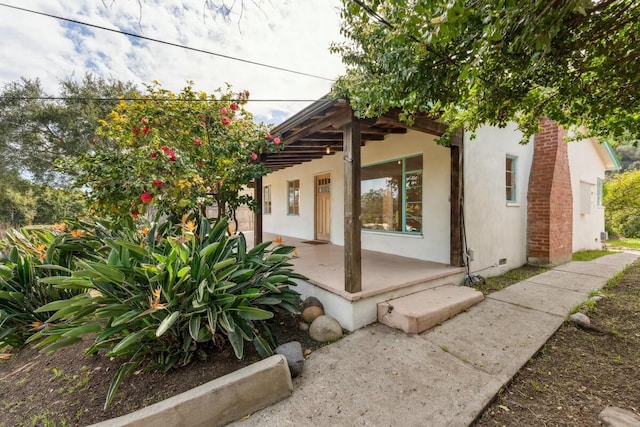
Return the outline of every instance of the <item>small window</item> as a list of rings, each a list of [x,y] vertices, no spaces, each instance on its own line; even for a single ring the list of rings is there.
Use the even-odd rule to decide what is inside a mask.
[[[288,181],[288,206],[287,211],[288,215],[299,215],[299,197],[300,187],[299,180],[294,180],[292,181]]]
[[[604,180],[598,177],[597,182],[597,207],[603,207],[603,190]]]
[[[516,170],[517,158],[513,156],[506,156],[506,201],[509,203],[513,203],[517,202],[516,183]]]
[[[272,212],[271,191],[271,190],[270,186],[265,186],[263,190],[263,214],[271,214]]]

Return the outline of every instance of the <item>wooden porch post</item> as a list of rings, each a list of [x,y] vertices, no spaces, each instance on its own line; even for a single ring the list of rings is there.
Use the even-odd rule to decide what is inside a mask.
[[[450,145],[451,167],[450,204],[450,264],[453,266],[463,266],[462,224],[463,182],[463,134],[460,130],[453,138]]]
[[[263,207],[263,203],[262,176],[254,179],[254,197],[256,204],[258,208],[254,213],[254,245],[256,246],[263,242],[263,219],[262,215]]]
[[[361,292],[362,278],[361,255],[361,223],[360,219],[361,207],[361,141],[360,122],[351,114],[351,121],[344,126],[343,132],[344,183],[344,254],[345,290],[351,293]]]

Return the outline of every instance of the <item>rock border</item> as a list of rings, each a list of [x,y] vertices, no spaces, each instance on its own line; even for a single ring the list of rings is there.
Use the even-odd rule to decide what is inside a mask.
[[[293,390],[289,368],[285,356],[277,354],[265,359],[160,402],[143,408],[126,415],[94,424],[90,427],[111,427],[120,426],[135,427],[150,426],[159,427],[190,426],[222,426],[275,403],[289,396]]]

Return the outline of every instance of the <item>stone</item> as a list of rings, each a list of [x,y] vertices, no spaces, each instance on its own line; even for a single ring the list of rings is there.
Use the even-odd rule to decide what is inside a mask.
[[[305,308],[304,308],[301,315],[302,319],[306,322],[312,322],[317,318],[320,316],[324,315],[324,312],[322,307],[316,306],[309,306]]]
[[[306,349],[304,352],[304,356],[307,357],[311,355],[312,351],[311,349]]]
[[[589,328],[590,326],[590,321],[589,317],[584,314],[580,312],[579,312],[572,314],[570,317],[570,321],[571,321],[575,324],[580,327]]]
[[[343,334],[341,326],[337,320],[330,316],[326,315],[322,315],[315,319],[312,323],[309,330],[309,334],[312,339],[318,342],[332,342],[341,338]]]
[[[301,345],[298,341],[293,341],[286,343],[279,346],[274,350],[275,353],[283,355],[286,359],[289,367],[290,373],[292,378],[294,378],[301,374],[303,369],[304,363],[304,358]]]
[[[640,427],[640,416],[634,412],[617,407],[609,406],[599,413],[598,419],[606,426],[611,427]]]
[[[324,311],[324,308],[321,302],[315,297],[307,297],[302,303],[302,308],[303,310],[308,307],[314,306],[319,307]]]
[[[300,322],[299,324],[299,328],[300,330],[305,332],[309,330],[309,324],[306,322]]]

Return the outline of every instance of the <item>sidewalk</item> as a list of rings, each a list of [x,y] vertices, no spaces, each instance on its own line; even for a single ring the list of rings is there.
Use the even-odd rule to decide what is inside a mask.
[[[451,426],[465,426],[473,422],[499,391],[558,329],[572,308],[587,298],[590,290],[603,288],[609,278],[640,256],[633,253],[618,253],[587,262],[571,262],[487,296],[484,301],[437,327],[418,335],[411,336],[378,324],[361,329],[333,344],[324,347],[312,354],[306,362],[302,376],[294,380],[294,391],[291,397],[252,415],[242,422],[232,423],[235,427],[258,426]]]

